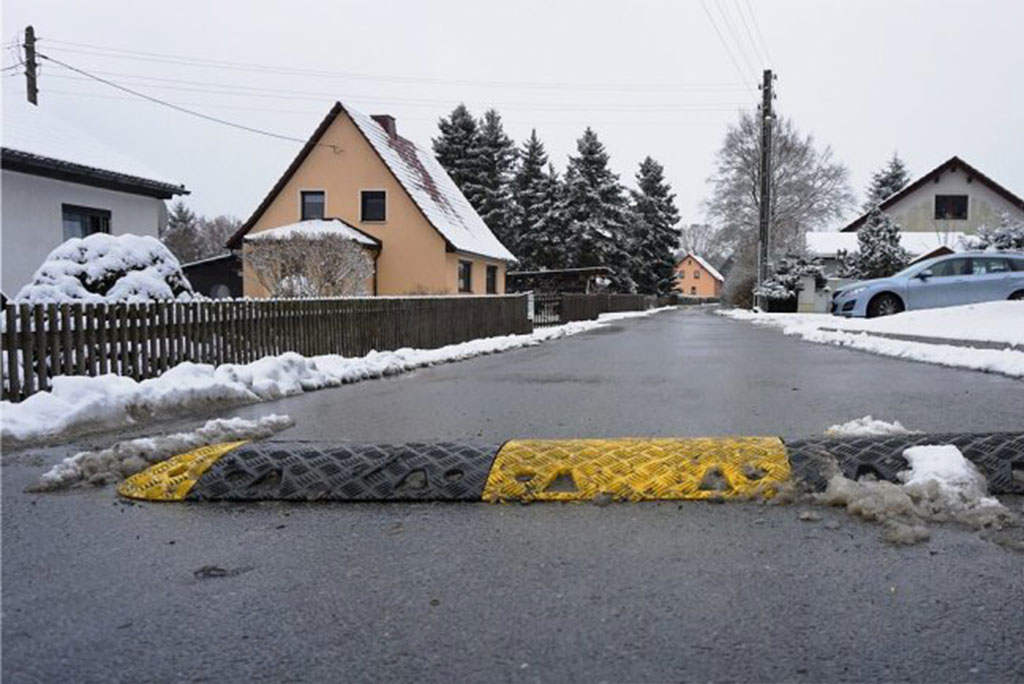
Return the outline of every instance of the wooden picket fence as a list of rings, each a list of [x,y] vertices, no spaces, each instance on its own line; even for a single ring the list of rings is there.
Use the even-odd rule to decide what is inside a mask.
[[[5,304],[1,324],[3,399],[18,400],[51,387],[51,378],[60,375],[93,376],[112,373],[139,380],[155,376],[184,361],[213,364],[250,362],[266,356],[292,351],[308,356],[332,353],[359,357],[374,349],[433,348],[481,337],[531,332],[525,295],[495,296],[233,300],[218,300],[189,303],[157,302],[134,304]]]

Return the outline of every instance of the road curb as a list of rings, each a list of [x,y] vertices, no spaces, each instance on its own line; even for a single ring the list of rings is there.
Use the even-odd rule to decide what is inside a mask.
[[[924,444],[953,444],[986,475],[993,494],[1024,493],[1024,433],[967,433],[844,438],[820,437],[785,441],[774,436],[687,438],[543,439],[512,440],[501,445],[459,442],[372,444],[271,441],[222,443],[175,456],[127,479],[117,488],[120,496],[149,501],[476,501],[499,502],[570,501],[733,500],[769,499],[790,486],[820,492],[837,465],[843,474],[854,479],[867,475],[899,483],[898,473],[908,467],[902,450]]]

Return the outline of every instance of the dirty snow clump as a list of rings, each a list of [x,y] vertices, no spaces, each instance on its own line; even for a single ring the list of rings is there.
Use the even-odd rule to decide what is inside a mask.
[[[55,303],[72,302],[93,303],[116,302],[144,302],[158,300],[191,301],[196,296],[177,259],[163,243],[153,237],[124,234],[116,236],[104,233],[95,233],[83,238],[72,238],[55,248],[36,271],[31,282],[20,290],[15,299],[26,303]]]
[[[826,435],[838,437],[872,436],[920,434],[919,432],[907,429],[898,421],[888,422],[874,419],[870,414],[861,418],[852,420],[843,424],[832,425],[825,431]]]
[[[958,522],[976,529],[990,528],[999,529],[1017,524],[1017,518],[996,499],[988,495],[985,476],[953,445],[925,445],[908,448],[902,452],[910,467],[898,474],[902,485],[866,477],[855,482],[837,473],[830,478],[826,491],[816,496],[817,502],[829,505],[843,506],[852,514],[884,526],[883,540],[897,544],[913,544],[930,538],[927,522]]]
[[[211,420],[192,432],[185,432],[121,441],[106,449],[81,452],[63,460],[42,475],[38,483],[28,490],[35,492],[53,491],[86,484],[101,485],[119,481],[140,471],[152,464],[198,448],[218,443],[266,438],[295,424],[288,415],[271,414],[254,421],[238,418]]]

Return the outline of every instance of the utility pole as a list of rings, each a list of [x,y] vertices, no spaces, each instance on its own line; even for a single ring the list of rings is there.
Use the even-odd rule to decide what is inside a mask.
[[[25,62],[26,92],[28,101],[34,105],[38,105],[37,97],[38,93],[37,84],[37,66],[35,44],[36,40],[33,27],[28,25],[25,30],[24,44],[25,52]]]
[[[773,118],[772,107],[773,93],[772,86],[774,77],[772,70],[766,69],[763,73],[761,115],[761,148],[759,178],[760,182],[759,231],[758,245],[757,284],[759,287],[768,277],[771,231],[770,218],[771,143]],[[758,301],[758,305],[763,305],[763,301]]]

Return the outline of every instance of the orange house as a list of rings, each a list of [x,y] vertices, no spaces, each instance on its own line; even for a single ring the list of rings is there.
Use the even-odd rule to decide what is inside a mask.
[[[723,276],[703,258],[694,253],[689,253],[680,259],[676,267],[677,279],[676,288],[682,295],[706,298],[716,298],[720,296],[724,280]]]
[[[229,241],[228,247],[242,251],[243,294],[254,298],[268,295],[245,260],[244,238],[248,235],[309,220],[338,219],[380,244],[376,253],[373,295],[444,294],[501,294],[505,292],[505,272],[515,258],[497,239],[432,154],[398,134],[394,117],[384,115],[368,116],[337,102],[263,201]]]

